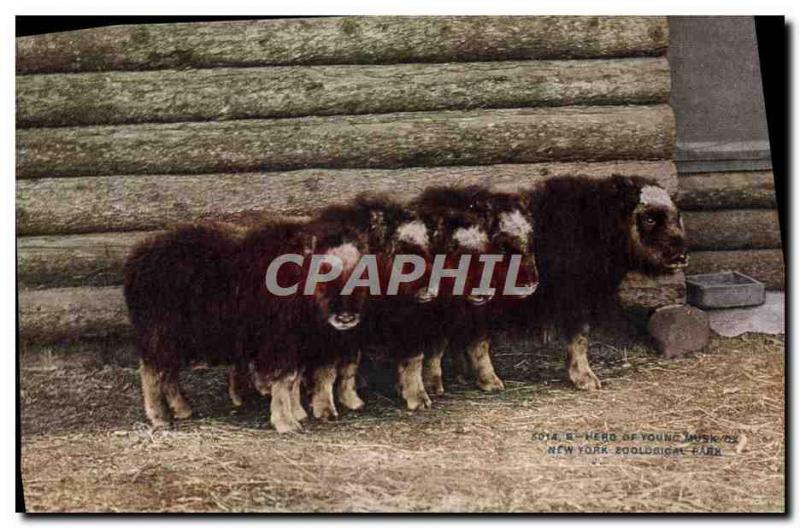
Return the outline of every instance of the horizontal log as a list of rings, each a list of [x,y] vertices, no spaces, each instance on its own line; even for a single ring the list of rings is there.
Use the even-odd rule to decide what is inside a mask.
[[[641,175],[653,178],[673,193],[677,180],[672,162],[626,162],[621,163],[570,163],[424,169],[341,171],[303,171],[281,174],[248,174],[188,177],[133,177],[117,186],[124,177],[102,177],[20,181],[18,185],[18,234],[27,234],[51,231],[91,233],[83,235],[52,236],[25,236],[18,238],[18,279],[23,287],[103,286],[121,283],[122,264],[131,246],[147,235],[146,231],[95,233],[101,230],[162,229],[181,222],[209,219],[249,224],[268,215],[307,215],[314,212],[314,207],[327,203],[343,203],[368,187],[375,191],[391,192],[396,199],[408,200],[433,183],[460,185],[490,182],[498,189],[514,191],[559,175],[568,174],[600,179],[615,174]],[[218,179],[227,180],[220,190],[209,188]]]
[[[327,64],[371,64],[571,58],[623,57],[664,54],[668,44],[668,25],[665,17],[390,17],[380,16],[162,24],[115,26],[16,38],[16,69],[21,73],[190,68]]]
[[[377,66],[338,66],[213,69],[185,71],[125,72],[18,76],[16,93],[17,127],[221,120],[321,115],[387,113],[391,112],[576,105],[606,105],[667,103],[670,89],[670,69],[665,58],[583,61],[536,61],[488,63],[418,64]]]
[[[107,288],[67,288],[40,290],[20,290],[19,295],[19,332],[21,340],[25,343],[64,343],[89,338],[98,338],[130,336],[131,332],[121,287],[109,287]]]
[[[395,168],[413,166],[479,165],[552,161],[632,159],[668,159],[674,150],[674,116],[668,105],[651,106],[585,107],[428,112],[351,116],[291,118],[287,119],[22,129],[17,131],[17,178],[90,175],[235,172],[311,168]]]
[[[62,288],[39,290],[21,290],[19,295],[20,335],[24,343],[64,343],[90,338],[129,337],[131,332],[121,287]],[[679,284],[683,284],[682,280],[671,278],[650,279],[639,276],[632,279],[621,293],[626,307],[646,311],[664,304],[671,304],[682,295]],[[642,288],[640,292],[631,291],[630,287]]]
[[[34,289],[81,286],[105,286],[122,284],[124,263],[134,245],[164,231],[136,231],[134,232],[100,233],[60,236],[41,236],[21,237],[17,239],[17,278],[19,286]],[[236,224],[228,224],[231,234],[245,235],[249,223],[240,222]],[[293,217],[300,220],[305,217]]]
[[[779,249],[762,249],[760,250],[717,251],[698,251],[690,253],[690,263],[686,271],[687,275],[722,272],[727,271],[738,271],[765,283],[768,289],[781,290],[785,289],[785,283],[783,251]]]
[[[408,200],[432,183],[462,185],[490,182],[498,189],[514,191],[555,176],[568,174],[600,179],[615,174],[650,176],[673,193],[678,183],[672,162],[620,162],[616,163],[570,163],[422,169],[340,171],[319,170],[280,174],[247,174],[187,177],[132,177],[130,182],[115,185],[122,177],[101,177],[19,181],[17,192],[17,228],[20,235],[47,232],[85,232],[91,234],[58,236],[23,236],[17,239],[18,259],[18,279],[22,287],[106,286],[121,283],[122,264],[132,245],[150,233],[146,231],[95,233],[102,230],[161,229],[178,223],[202,219],[225,220],[247,225],[269,215],[307,215],[314,212],[314,207],[327,203],[343,203],[368,187],[375,191],[391,192],[396,199]],[[219,191],[208,187],[217,179],[228,180]]]
[[[380,66],[338,66],[247,68],[146,72],[114,72],[20,76],[17,80],[17,127],[221,120],[344,114],[374,114],[397,112],[576,105],[605,105],[666,103],[669,98],[670,70],[665,57],[595,61],[539,61],[487,63],[415,64]]]
[[[307,215],[323,205],[346,202],[365,190],[390,193],[398,199],[408,200],[432,184],[464,185],[480,183],[491,184],[506,190],[524,188],[550,177],[568,174],[608,178],[612,173],[652,177],[673,193],[677,187],[677,179],[673,162],[654,162],[551,163],[383,170],[368,169],[352,170],[331,170],[317,169],[270,173],[85,177],[18,180],[17,185],[16,218],[18,235],[37,235],[147,230],[166,228],[180,222],[208,219],[240,222],[245,218],[266,214]]]
[[[741,210],[703,211],[692,211],[683,213],[689,246],[693,250],[769,249],[781,247],[781,236],[777,210],[751,209]]]
[[[133,246],[154,232],[132,232],[130,233],[108,233],[68,236],[22,237],[17,239],[17,278],[19,286],[25,288],[43,288],[78,286],[96,286],[117,285],[122,283],[124,262]]]
[[[681,176],[679,183],[679,190],[677,198],[678,204],[683,210],[763,208],[776,208],[776,199],[774,183],[774,176],[772,171],[711,173],[686,176]]]

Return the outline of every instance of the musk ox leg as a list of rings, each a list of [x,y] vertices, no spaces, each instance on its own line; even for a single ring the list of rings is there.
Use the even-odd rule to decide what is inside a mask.
[[[301,422],[307,419],[308,415],[302,403],[301,396],[301,390],[302,376],[298,375],[292,386],[292,414],[295,419]]]
[[[496,374],[491,360],[490,351],[490,341],[488,337],[483,337],[469,344],[467,352],[472,368],[476,374],[476,383],[479,388],[484,391],[491,392],[504,390],[504,384]]]
[[[229,368],[227,374],[228,387],[227,388],[229,397],[233,405],[237,407],[242,406],[245,400],[245,396],[255,388],[254,382],[255,374],[247,367],[234,365]],[[265,395],[269,395],[268,387]]]
[[[295,372],[276,379],[271,385],[270,421],[278,433],[296,432],[302,429],[300,422],[293,417],[292,406],[292,387],[299,375]]]
[[[316,368],[312,375],[313,388],[312,389],[312,399],[311,404],[314,417],[320,420],[325,421],[338,418],[338,413],[334,402],[333,389],[337,374],[337,369],[335,365]]]
[[[588,327],[584,327],[572,337],[568,345],[568,349],[567,366],[569,377],[575,387],[581,390],[596,390],[601,388],[601,382],[593,372],[590,367],[587,355],[588,347]]]
[[[359,352],[356,356],[355,360],[340,365],[338,370],[339,382],[337,389],[337,399],[344,407],[350,410],[359,410],[365,406],[364,402],[357,393],[356,386],[357,381],[356,377],[361,354]]]
[[[254,365],[250,365],[251,378],[256,391],[260,393],[263,397],[270,397],[272,392],[272,387],[273,383],[268,378],[259,371],[255,370]]]
[[[228,394],[231,401],[234,406],[239,407],[243,405],[244,401],[241,395],[240,378],[240,373],[236,367],[230,367],[227,372],[228,390]]]
[[[152,366],[140,361],[140,373],[142,388],[145,412],[148,418],[154,427],[168,427],[170,422],[169,413],[164,401],[164,395],[162,391],[162,377],[158,371]]]
[[[457,384],[462,385],[468,384],[470,380],[475,378],[476,374],[472,366],[471,361],[466,349],[460,349],[458,350],[451,350],[450,355],[452,359],[452,367],[454,371]]]
[[[422,375],[423,354],[400,361],[398,365],[398,383],[401,396],[405,399],[408,409],[413,411],[422,408],[426,408],[431,407],[432,403],[424,387]]]
[[[182,393],[181,393],[177,371],[165,373],[162,378],[162,389],[168,404],[172,411],[174,418],[181,420],[191,418],[192,414],[191,408]]]
[[[442,358],[447,347],[447,340],[442,340],[436,344],[435,348],[430,353],[425,356],[423,367],[423,385],[427,392],[437,395],[442,395],[445,391],[443,384],[442,371]]]

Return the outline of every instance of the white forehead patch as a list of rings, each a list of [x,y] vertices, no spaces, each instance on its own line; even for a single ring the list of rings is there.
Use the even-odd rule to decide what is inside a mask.
[[[341,245],[330,249],[325,254],[337,257],[342,261],[343,271],[348,271],[355,267],[360,258],[360,252],[353,243],[345,243]]]
[[[645,205],[662,206],[671,209],[675,209],[675,205],[666,190],[660,187],[651,185],[642,187],[640,195],[640,203]]]
[[[505,212],[500,215],[500,230],[504,233],[515,237],[524,241],[529,236],[533,229],[532,225],[528,221],[521,213],[519,210],[515,210],[511,213]]]
[[[460,228],[455,231],[453,236],[460,246],[467,249],[478,250],[484,250],[488,242],[488,237],[485,231],[476,226],[473,226],[469,228]]]
[[[417,220],[403,224],[397,229],[397,237],[399,241],[410,243],[426,249],[429,245],[429,241],[427,229],[425,225],[422,221]]]

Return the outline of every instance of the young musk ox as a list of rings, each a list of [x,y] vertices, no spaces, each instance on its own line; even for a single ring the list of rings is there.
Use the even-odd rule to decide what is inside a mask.
[[[535,291],[539,281],[533,248],[534,229],[529,206],[524,196],[513,193],[491,191],[485,186],[474,185],[460,188],[435,187],[430,189],[419,199],[429,206],[467,212],[478,216],[486,229],[488,240],[485,250],[488,254],[502,256],[501,260],[494,260],[491,281],[487,286],[495,291],[493,298],[484,305],[453,311],[446,333],[446,347],[457,351],[453,360],[466,359],[470,370],[474,372],[477,386],[486,391],[502,390],[505,386],[496,374],[491,361],[490,346],[490,332],[497,321],[503,319],[509,311],[518,307],[521,301]],[[444,393],[441,365],[443,348],[426,358],[424,373],[426,388],[438,394]],[[507,277],[511,288],[506,289]]]
[[[567,366],[570,380],[578,389],[591,390],[600,388],[601,383],[591,369],[587,357],[589,325],[596,322],[615,303],[617,290],[627,271],[638,270],[653,275],[673,272],[686,266],[688,261],[683,223],[679,212],[666,190],[650,180],[638,177],[615,176],[609,179],[597,180],[575,177],[559,177],[548,180],[530,190],[531,213],[536,223],[534,250],[539,268],[540,282],[537,292],[527,300],[516,314],[520,316],[517,324],[545,323],[560,329],[568,340]]]
[[[125,297],[137,338],[146,413],[154,425],[168,425],[169,413],[163,402],[165,397],[176,418],[188,418],[192,413],[178,387],[178,371],[193,363],[226,364],[241,372],[251,368],[256,389],[271,394],[271,421],[279,432],[298,430],[306,414],[299,399],[300,377],[304,368],[312,369],[335,363],[352,350],[347,331],[358,325],[366,294],[359,287],[349,296],[339,295],[363,250],[365,243],[361,234],[331,223],[272,222],[253,230],[239,241],[214,225],[186,226],[147,241],[135,248],[126,265]],[[311,255],[333,255],[343,264],[343,272],[335,281],[314,283],[311,296],[302,294],[310,274]],[[266,283],[267,269],[277,257],[286,254],[303,256],[302,263],[281,266],[275,282],[281,287],[297,286],[296,294],[276,295],[268,291]]]
[[[422,386],[421,367],[423,346],[428,338],[425,322],[431,315],[430,305],[437,293],[428,289],[432,259],[429,234],[426,226],[413,211],[382,194],[364,194],[358,196],[351,204],[328,207],[319,213],[319,220],[344,223],[355,230],[366,234],[369,251],[376,256],[379,292],[368,299],[364,322],[359,329],[361,349],[370,349],[375,345],[386,345],[391,359],[397,366],[399,392],[411,410],[431,404]],[[357,393],[355,380],[361,353],[351,356],[353,361],[340,363],[338,371],[337,400],[347,408],[355,411],[364,405]],[[322,411],[328,415],[336,416],[337,412],[332,400],[331,386],[315,387],[313,400],[330,402]],[[326,396],[318,395],[319,388],[328,391]]]
[[[265,394],[271,391],[271,411],[276,429],[287,431],[300,429],[299,418],[305,417],[300,400],[300,384],[304,374],[311,374],[316,393],[325,393],[315,387],[334,382],[325,377],[312,376],[316,373],[335,374],[338,364],[349,362],[358,349],[357,335],[354,330],[361,321],[367,294],[366,288],[356,287],[345,296],[343,291],[352,275],[357,272],[357,264],[369,247],[364,234],[338,222],[316,220],[297,228],[293,227],[286,233],[276,233],[272,226],[254,232],[243,241],[238,268],[248,277],[242,298],[254,304],[244,308],[251,368],[256,388]],[[302,269],[288,263],[280,268],[286,275],[285,285],[297,284],[297,292],[287,296],[269,295],[262,283],[271,261],[283,254],[330,256],[337,257],[343,266],[340,274],[331,281],[308,284],[311,259],[305,257]],[[322,263],[319,271],[324,274],[333,271],[330,264]],[[312,398],[312,409],[316,413],[321,403]],[[282,404],[276,401],[282,394],[285,400]],[[285,278],[279,275],[278,281],[281,286]],[[263,279],[259,284],[254,281],[259,277]]]
[[[472,325],[495,295],[489,288],[496,286],[503,264],[496,265],[494,273],[489,274],[489,284],[483,284],[484,261],[480,258],[487,254],[502,254],[490,237],[491,221],[469,205],[479,187],[463,189],[444,187],[430,187],[413,202],[413,206],[432,232],[433,253],[445,255],[445,267],[449,269],[457,268],[462,256],[469,255],[471,259],[463,287],[463,295],[452,295],[456,282],[449,278],[442,281],[439,290],[439,299],[435,306],[437,313],[425,322],[427,330],[436,337],[427,339],[430,344],[426,351],[423,370],[423,386],[435,394],[442,394],[444,390],[442,379],[441,360],[449,341],[454,340],[460,331],[473,335]],[[478,383],[484,390],[493,390],[500,383],[486,354],[475,354],[472,358],[476,367],[481,373]]]
[[[188,419],[193,412],[180,391],[178,376],[179,370],[193,363],[228,364],[236,362],[237,350],[231,344],[236,342],[238,323],[231,293],[235,285],[235,260],[238,247],[235,236],[222,226],[209,224],[183,226],[165,234],[149,238],[134,248],[126,263],[124,292],[131,322],[135,330],[145,411],[153,425],[161,426],[169,424],[169,413],[164,404],[164,398],[177,419]]]

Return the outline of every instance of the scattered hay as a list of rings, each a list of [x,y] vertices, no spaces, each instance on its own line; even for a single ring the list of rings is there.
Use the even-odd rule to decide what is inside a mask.
[[[427,412],[407,413],[389,391],[365,391],[368,407],[362,414],[347,414],[337,423],[310,425],[304,433],[282,437],[267,427],[267,404],[258,398],[235,412],[227,401],[220,370],[196,371],[185,376],[186,390],[199,418],[166,431],[152,431],[145,425],[134,364],[99,361],[96,355],[77,352],[67,356],[27,355],[22,370],[23,472],[26,503],[30,511],[481,511],[668,511],[672,512],[784,511],[784,338],[751,336],[714,340],[706,353],[673,361],[660,360],[642,343],[595,340],[589,353],[605,388],[595,393],[578,393],[563,381],[563,359],[557,346],[520,350],[520,345],[502,344],[496,351],[499,372],[506,378],[508,390],[496,396],[456,385]],[[736,444],[723,445],[722,456],[551,455],[546,450],[554,445],[635,445],[635,441],[539,440],[539,433],[570,433],[681,432],[735,436]],[[696,442],[648,443],[693,448]]]

